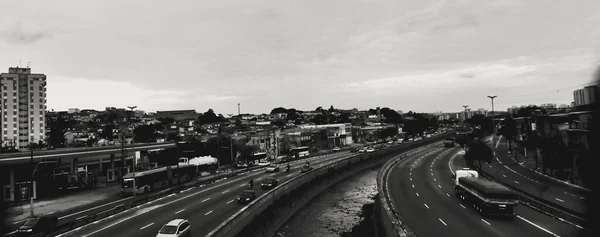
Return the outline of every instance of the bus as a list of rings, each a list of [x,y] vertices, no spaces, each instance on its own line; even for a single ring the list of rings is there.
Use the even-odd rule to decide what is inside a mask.
[[[195,165],[197,168],[197,173],[200,177],[203,173],[213,173],[217,171],[219,167],[218,166],[218,160],[215,158],[208,156],[204,156],[206,157],[196,157],[189,159],[191,158],[183,157],[179,158],[179,164],[188,164]]]
[[[296,159],[303,157],[309,156],[309,148],[307,147],[298,147],[296,148],[292,148],[290,151],[292,157]]]
[[[134,194],[142,194],[166,188],[177,183],[177,175],[179,176],[181,182],[186,182],[194,179],[197,175],[197,166],[190,164],[179,164],[179,167],[176,165],[138,172],[134,173],[129,173],[123,176],[121,191],[121,196],[129,196]]]
[[[475,175],[461,175],[457,170],[457,174],[455,184],[455,194],[463,201],[474,206],[479,213],[484,215],[514,217],[514,208],[519,204],[519,196],[511,190],[500,184],[477,177],[478,176],[475,171],[464,171],[471,173],[475,172]]]

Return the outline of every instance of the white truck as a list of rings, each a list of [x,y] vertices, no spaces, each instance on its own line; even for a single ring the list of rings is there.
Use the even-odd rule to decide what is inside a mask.
[[[480,178],[477,171],[468,169],[464,169],[462,170],[457,170],[453,177],[455,185],[455,195],[464,202],[471,205],[482,215],[514,217],[514,208],[518,203],[518,195],[506,187],[502,185],[486,179]]]

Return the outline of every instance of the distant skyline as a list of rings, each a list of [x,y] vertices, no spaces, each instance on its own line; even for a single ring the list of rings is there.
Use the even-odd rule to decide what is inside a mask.
[[[533,0],[451,0],[396,1],[384,0],[309,0],[301,1],[267,0],[245,1],[241,0],[160,2],[103,0],[77,1],[52,1],[5,1],[0,4],[3,19],[0,23],[0,72],[7,72],[10,67],[31,65],[32,72],[47,74],[48,109],[65,110],[72,108],[102,110],[106,107],[125,107],[133,105],[145,111],[194,109],[201,113],[211,108],[222,114],[237,114],[237,104],[241,103],[241,113],[268,113],[272,108],[281,107],[311,110],[319,106],[327,107],[368,109],[378,107],[389,107],[396,110],[424,112],[459,112],[464,104],[473,109],[492,109],[487,95],[498,95],[494,102],[496,110],[504,110],[513,106],[550,103],[569,104],[573,99],[573,91],[590,82],[600,59],[600,3],[596,0],[582,0],[578,2]]]

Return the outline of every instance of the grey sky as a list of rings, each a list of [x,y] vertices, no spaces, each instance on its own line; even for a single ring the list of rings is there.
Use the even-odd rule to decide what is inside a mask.
[[[135,104],[142,110],[195,109],[203,113],[210,107],[223,114],[235,112],[239,101],[243,112],[267,112],[278,106],[313,109],[320,105],[364,109],[380,105],[408,111],[460,111],[464,103],[476,108],[491,108],[487,94],[499,94],[496,103],[498,110],[521,104],[570,103],[575,86],[589,82],[600,56],[600,0],[560,1],[532,0],[457,0],[453,1],[433,0],[410,1],[384,0],[268,0],[171,1],[123,0],[49,1],[0,1],[0,71],[5,72],[9,66],[26,65],[30,60],[33,71],[48,74],[48,107],[52,109],[122,107]],[[532,94],[570,87],[558,93]]]

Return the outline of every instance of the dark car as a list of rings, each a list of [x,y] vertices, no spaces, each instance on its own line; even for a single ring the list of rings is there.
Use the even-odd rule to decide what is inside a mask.
[[[244,190],[238,197],[238,203],[245,204],[252,202],[255,198],[256,200],[256,192],[253,190]]]
[[[301,173],[304,173],[312,170],[314,168],[309,165],[304,165],[301,170]]]
[[[354,153],[359,152],[360,148],[353,148],[352,150],[351,148],[351,153]]]
[[[56,227],[58,222],[58,218],[54,216],[42,216],[38,217],[35,217],[28,220],[21,226],[17,230],[17,236],[30,236],[42,234],[46,235],[54,231]]]
[[[264,189],[269,189],[273,188],[278,185],[278,180],[274,178],[271,177],[266,179],[261,183],[261,187]]]

